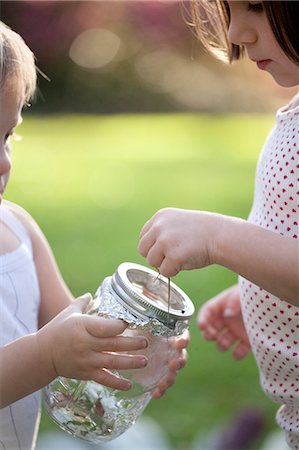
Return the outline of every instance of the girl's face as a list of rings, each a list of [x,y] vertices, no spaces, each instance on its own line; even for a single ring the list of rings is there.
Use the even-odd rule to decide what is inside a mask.
[[[0,204],[1,204],[3,196],[9,177],[11,168],[10,147],[10,139],[13,134],[15,127],[22,122],[21,113],[21,108],[20,103],[16,99],[17,96],[12,94],[11,92],[5,92],[5,88],[4,91],[0,91]]]
[[[283,52],[274,35],[261,2],[257,1],[233,1],[228,1],[231,19],[228,34],[229,40],[234,44],[244,46],[250,59],[254,62],[260,70],[265,70],[270,73],[277,83],[284,87],[291,87],[299,84],[299,67]]]

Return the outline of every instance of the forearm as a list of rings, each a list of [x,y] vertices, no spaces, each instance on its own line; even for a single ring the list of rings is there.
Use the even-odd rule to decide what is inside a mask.
[[[230,217],[219,216],[220,220],[215,241],[213,252],[213,262],[221,265],[237,273],[276,296],[296,306],[299,306],[299,244],[296,239],[285,237],[249,223],[243,220]]]
[[[36,334],[29,334],[6,345],[0,349],[0,409],[26,396],[48,384],[56,376],[50,358],[41,351]]]

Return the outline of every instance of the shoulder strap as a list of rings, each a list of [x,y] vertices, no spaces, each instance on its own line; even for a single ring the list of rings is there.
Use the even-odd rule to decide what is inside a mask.
[[[0,207],[0,220],[8,226],[15,234],[19,239],[21,242],[25,242],[30,246],[28,247],[32,248],[31,240],[29,236],[27,231],[23,225],[11,211],[6,207],[2,204]]]

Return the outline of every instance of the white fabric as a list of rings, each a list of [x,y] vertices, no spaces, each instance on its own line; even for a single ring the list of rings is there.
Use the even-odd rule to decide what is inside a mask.
[[[20,241],[20,246],[14,251],[0,256],[0,347],[22,336],[36,331],[38,326],[38,314],[40,299],[39,287],[32,252],[32,247],[30,239],[24,227],[8,209],[5,205],[1,203],[0,210],[0,219],[17,237]],[[13,450],[25,450],[34,448],[39,421],[40,411],[40,394],[36,392],[0,410],[0,449]],[[5,385],[0,387],[5,390]],[[19,373],[20,379],[23,373]]]
[[[279,425],[285,432],[287,442],[291,449],[299,450],[299,308],[281,300],[263,289],[240,277],[242,312],[253,351],[259,368],[261,385],[266,394],[274,401],[282,405],[278,411],[276,418]],[[255,196],[253,207],[248,220],[253,223],[274,232],[298,240],[299,232],[298,226],[299,218],[299,148],[298,144],[299,120],[299,99],[297,95],[290,106],[278,111],[276,124],[269,136],[259,160],[256,177]],[[299,275],[299,258],[298,260],[298,277]]]

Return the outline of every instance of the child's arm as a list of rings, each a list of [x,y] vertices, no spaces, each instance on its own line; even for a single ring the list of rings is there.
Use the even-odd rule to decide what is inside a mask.
[[[180,271],[203,267],[213,264],[219,264],[237,273],[280,298],[299,307],[299,242],[295,239],[282,236],[240,219],[213,213],[168,208],[159,211],[143,226],[139,248],[140,252],[152,266],[157,267],[164,276],[174,276]]]
[[[32,217],[22,208],[10,202],[5,203],[22,223],[30,236],[33,248],[33,255],[39,283],[41,301],[39,313],[39,327],[43,326],[65,308],[71,304],[74,298],[67,286],[62,277],[51,249],[44,235]]]
[[[112,354],[106,352],[118,352],[142,349],[147,345],[145,339],[141,337],[127,338],[117,335],[122,333],[127,326],[121,321],[114,321],[82,314],[84,300],[73,302],[73,297],[63,280],[55,261],[54,257],[45,237],[37,225],[28,213],[16,205],[6,202],[6,204],[26,228],[32,241],[34,258],[37,272],[41,296],[41,302],[39,316],[40,329],[37,333],[25,336],[7,345],[0,349],[0,377],[1,393],[0,406],[2,407],[44,386],[58,375],[62,375],[81,379],[94,379],[103,384],[120,389],[128,389],[129,385],[127,381],[122,380],[105,369],[130,369],[144,366],[145,358],[140,355],[136,356]]]

